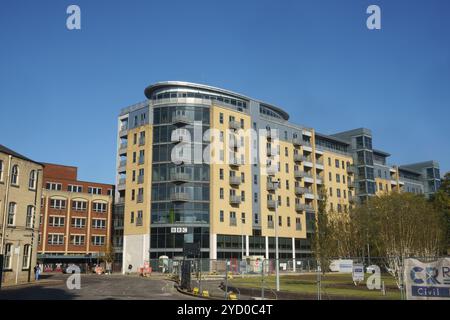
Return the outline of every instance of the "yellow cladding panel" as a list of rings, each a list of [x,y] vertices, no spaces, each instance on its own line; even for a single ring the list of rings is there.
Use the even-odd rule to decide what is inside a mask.
[[[393,190],[391,184],[391,180],[389,179],[390,180],[379,178],[375,178],[376,188],[376,195],[382,195],[388,193],[389,193]]]
[[[146,125],[131,129],[128,132],[127,156],[126,173],[126,188],[124,214],[124,235],[139,235],[148,233],[150,224],[151,190],[151,176],[152,172],[151,168],[152,154],[152,125]],[[140,152],[144,150],[144,162],[140,165]],[[143,192],[142,203],[138,194],[139,188],[143,188]],[[140,211],[142,211],[142,224],[137,215]],[[141,132],[145,132],[145,139],[141,140]],[[143,180],[140,176],[140,170],[143,170]],[[131,216],[134,212],[134,222],[131,221]],[[132,190],[134,190],[134,200],[132,200]],[[135,177],[133,182],[133,172]]]
[[[279,181],[279,188],[274,192],[267,191],[268,179],[265,170],[265,160],[267,141],[264,137],[260,137],[260,146],[263,152],[260,152],[261,157],[261,168],[259,186],[260,184],[260,194],[259,194],[261,206],[260,215],[263,236],[275,237],[275,223],[279,223],[275,219],[275,210],[268,208],[268,195],[272,193],[272,199],[276,201],[280,195],[282,204],[277,206],[277,214],[281,219],[281,227],[279,224],[277,228],[279,237],[302,238],[306,238],[306,222],[305,213],[297,213],[295,208],[296,202],[294,168],[296,164],[294,161],[294,145],[289,142],[278,140],[273,140],[271,146],[277,155],[273,158],[272,163],[277,168],[279,160],[280,166],[280,171],[276,173],[274,177],[272,177],[272,181]],[[301,230],[296,230],[296,218],[300,219]],[[273,228],[269,228],[268,215],[272,216]],[[303,187],[304,183],[299,180],[299,186]],[[299,169],[302,170],[302,165],[298,165]],[[290,225],[288,227],[288,217],[290,221]],[[304,199],[299,201],[304,204]],[[288,167],[286,171],[286,164]]]
[[[210,170],[210,222],[212,234],[243,235],[252,235],[252,182],[250,158],[250,141],[249,137],[244,137],[244,146],[237,149],[237,160],[241,160],[241,154],[244,154],[245,164],[233,167],[229,165],[229,154],[233,149],[229,142],[231,133],[233,132],[230,128],[230,117],[234,117],[234,120],[240,123],[242,118],[244,122],[243,130],[236,131],[237,142],[244,135],[243,131],[246,131],[251,128],[251,120],[249,115],[225,108],[212,105],[211,110],[210,119],[212,132],[216,132],[212,138],[212,151],[218,160],[220,152],[217,148],[223,148],[224,161],[222,164],[211,161]],[[234,190],[236,195],[240,197],[243,191],[246,199],[238,205],[230,205],[230,190]],[[230,172],[234,170],[236,178],[244,174],[244,180],[237,185],[230,185]],[[235,223],[232,224],[231,213],[235,211]],[[220,221],[220,215],[221,209],[223,212],[223,221]],[[241,220],[243,212],[245,215],[245,224]],[[223,142],[220,141],[220,132],[223,132]],[[220,190],[223,189],[223,199],[220,198]],[[223,180],[220,175],[221,169],[223,170]],[[224,119],[222,124],[220,118]]]
[[[354,182],[356,174],[351,174],[347,172],[347,164],[353,165],[353,160],[351,156],[347,156],[337,153],[326,151],[324,151],[323,160],[324,158],[324,183],[327,193],[327,211],[333,210],[338,211],[338,205],[341,205],[342,211],[344,212],[346,208],[349,208],[349,195],[355,196],[355,188],[349,188],[349,181]],[[338,192],[340,192],[340,197],[338,197]]]

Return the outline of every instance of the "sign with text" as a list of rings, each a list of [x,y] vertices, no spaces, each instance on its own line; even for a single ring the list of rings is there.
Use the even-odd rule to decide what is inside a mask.
[[[416,259],[406,259],[405,262],[404,275],[407,299],[410,300],[450,300],[450,258],[443,258],[432,262],[422,262]]]
[[[171,227],[171,233],[186,233],[188,232],[188,228],[186,227]]]
[[[352,275],[353,281],[355,282],[359,282],[364,281],[364,265],[362,264],[353,264]]]

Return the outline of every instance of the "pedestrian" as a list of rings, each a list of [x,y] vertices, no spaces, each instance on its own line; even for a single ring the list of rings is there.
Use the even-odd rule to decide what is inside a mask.
[[[36,282],[37,281],[39,280],[39,276],[40,276],[41,269],[38,263],[34,268],[35,278]]]

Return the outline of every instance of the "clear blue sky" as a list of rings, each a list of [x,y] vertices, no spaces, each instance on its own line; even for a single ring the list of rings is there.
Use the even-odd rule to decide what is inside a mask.
[[[313,127],[325,134],[361,127],[373,129],[375,147],[392,153],[391,163],[405,163],[434,159],[440,161],[442,171],[450,170],[449,126],[450,106],[450,0],[370,0],[214,1],[210,0],[150,1],[92,1],[70,0],[41,1],[1,0],[0,8],[0,143],[37,160],[78,166],[80,179],[113,183],[115,175],[117,116],[120,108],[144,100],[143,88],[157,81],[178,80],[204,83],[229,89],[278,105],[290,113],[293,122]],[[382,8],[382,31],[369,31],[366,27],[366,7],[375,3]],[[82,31],[66,30],[66,7],[71,4],[80,5],[82,13]]]

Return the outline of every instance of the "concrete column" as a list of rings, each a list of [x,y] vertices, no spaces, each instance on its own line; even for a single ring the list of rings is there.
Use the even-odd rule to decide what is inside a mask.
[[[295,249],[296,251],[295,246],[295,238],[292,238],[292,251],[293,267],[293,271],[296,272],[296,258]]]
[[[269,259],[269,243],[268,238],[269,240],[268,236],[265,236],[265,253],[266,251],[265,255],[266,259]]]
[[[216,260],[217,258],[217,234],[210,233],[210,260]]]
[[[246,241],[245,239],[246,243],[246,256],[249,256],[249,235],[246,235],[245,237]]]

